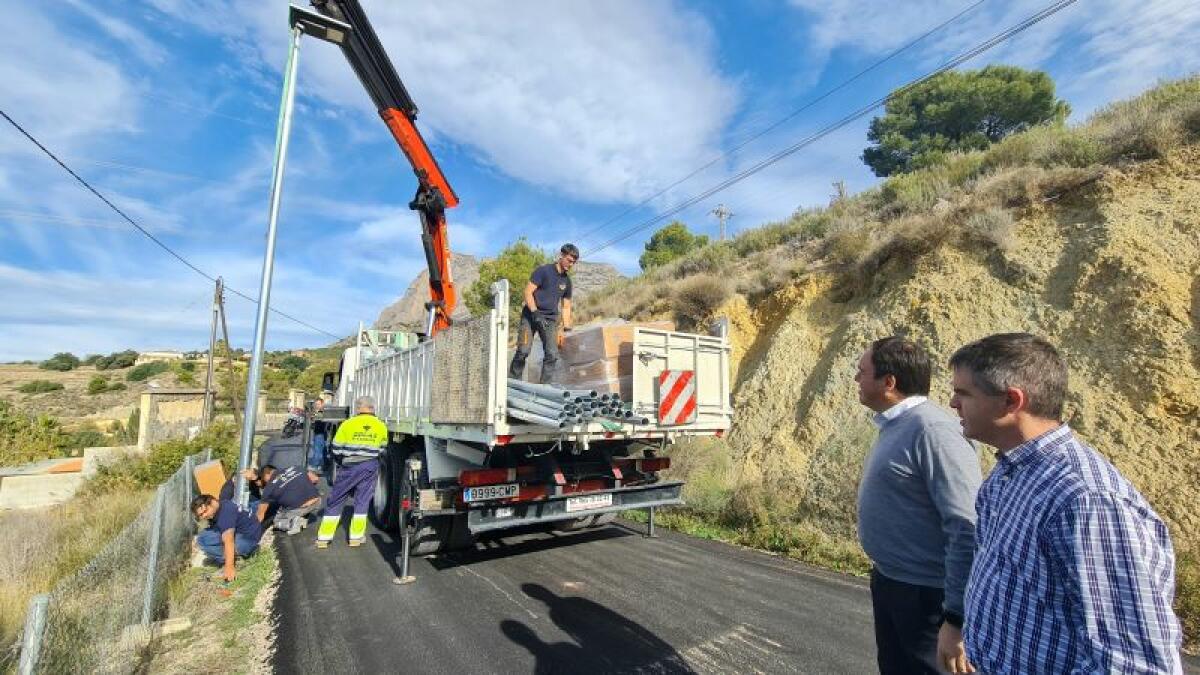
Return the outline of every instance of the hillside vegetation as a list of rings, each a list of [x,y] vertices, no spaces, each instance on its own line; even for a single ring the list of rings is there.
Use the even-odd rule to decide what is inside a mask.
[[[1111,105],[1077,127],[1043,126],[1010,137],[983,151],[949,154],[933,166],[892,177],[874,189],[707,246],[594,295],[580,307],[584,316],[673,317],[686,328],[720,314],[731,318],[735,374],[735,428],[726,439],[675,448],[675,472],[688,478],[688,509],[664,519],[692,530],[851,570],[866,569],[855,536],[855,502],[861,466],[874,434],[853,382],[856,358],[874,338],[904,334],[925,345],[937,360],[932,398],[945,406],[950,395],[945,361],[957,346],[993,332],[1028,331],[1047,336],[1066,355],[1072,375],[1067,421],[1139,487],[1170,527],[1179,558],[1178,607],[1193,645],[1200,631],[1200,409],[1200,180],[1200,77],[1160,85],[1136,99]]]

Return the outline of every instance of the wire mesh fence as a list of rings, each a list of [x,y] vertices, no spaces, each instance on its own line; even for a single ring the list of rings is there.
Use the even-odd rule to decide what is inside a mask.
[[[174,474],[158,487],[154,499],[95,557],[75,574],[60,581],[49,593],[35,597],[29,606],[18,673],[128,673],[136,670],[152,637],[152,625],[165,607],[168,580],[188,559],[190,537],[196,529],[189,506],[196,493],[193,466],[211,458],[211,451],[186,457]]]

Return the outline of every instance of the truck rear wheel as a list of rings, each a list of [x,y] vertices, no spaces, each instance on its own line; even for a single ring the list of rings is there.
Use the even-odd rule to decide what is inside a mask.
[[[433,516],[423,518],[417,522],[412,534],[410,545],[410,556],[425,556],[439,553],[445,546],[449,539],[452,525],[452,516]]]
[[[398,531],[400,522],[400,505],[403,495],[407,489],[404,467],[406,456],[401,446],[389,445],[381,454],[375,490],[370,509],[370,514],[375,525],[386,532],[393,533]]]

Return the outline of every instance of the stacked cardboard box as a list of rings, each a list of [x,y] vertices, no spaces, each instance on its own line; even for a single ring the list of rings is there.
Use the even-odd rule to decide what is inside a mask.
[[[670,331],[676,329],[672,321],[653,322],[609,324],[583,327],[566,335],[561,352],[563,362],[562,385],[570,388],[594,389],[600,393],[619,393],[624,401],[632,400],[632,368],[633,364],[632,343],[635,328],[639,327]]]

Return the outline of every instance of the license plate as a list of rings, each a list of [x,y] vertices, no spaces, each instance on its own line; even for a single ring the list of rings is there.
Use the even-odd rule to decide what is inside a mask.
[[[474,502],[499,499],[513,498],[518,496],[519,492],[519,484],[505,484],[468,488],[464,489],[463,498],[465,502]]]
[[[568,498],[566,501],[566,512],[573,512],[606,507],[611,506],[613,502],[613,496],[610,492],[603,494],[599,494]]]

